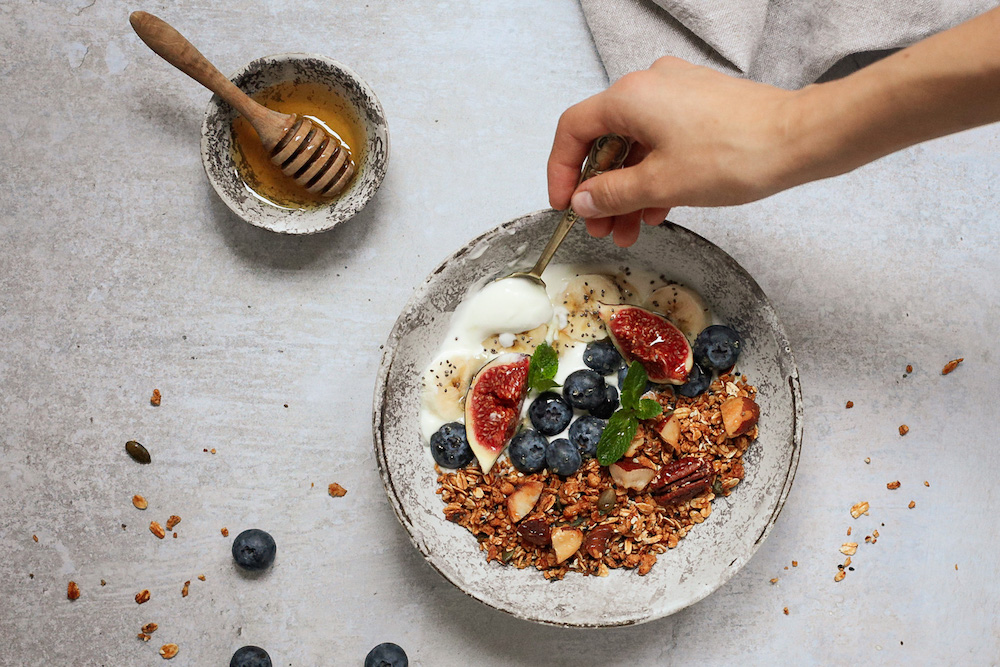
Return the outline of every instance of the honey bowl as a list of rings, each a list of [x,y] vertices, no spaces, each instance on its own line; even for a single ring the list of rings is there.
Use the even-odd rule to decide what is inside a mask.
[[[318,55],[289,53],[262,57],[250,62],[231,77],[235,85],[259,102],[276,111],[306,116],[349,147],[356,171],[345,189],[333,199],[323,199],[309,193],[273,164],[252,127],[227,104],[214,95],[210,101],[202,127],[201,153],[206,174],[214,189],[231,210],[250,224],[283,234],[311,234],[328,230],[358,213],[375,194],[385,175],[389,150],[388,130],[382,106],[372,90],[357,74],[340,62]]]

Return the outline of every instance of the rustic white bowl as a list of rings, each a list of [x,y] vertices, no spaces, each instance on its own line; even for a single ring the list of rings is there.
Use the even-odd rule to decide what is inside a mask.
[[[354,147],[358,171],[350,186],[333,202],[323,207],[306,210],[287,210],[263,202],[248,192],[234,165],[232,124],[237,112],[216,96],[212,97],[203,123],[201,149],[205,171],[214,189],[231,210],[250,224],[280,233],[291,234],[310,234],[325,231],[354,216],[372,198],[385,176],[389,152],[388,129],[381,104],[369,86],[353,71],[337,61],[318,55],[287,53],[258,58],[237,71],[231,78],[238,87],[250,95],[282,81],[311,82],[326,84],[350,104],[361,121],[367,139],[365,147]]]
[[[549,582],[534,568],[521,570],[487,562],[471,532],[445,519],[429,449],[423,442],[418,421],[422,373],[442,342],[452,314],[473,283],[532,265],[560,216],[554,211],[541,211],[510,221],[474,240],[447,259],[417,288],[397,321],[386,344],[375,391],[373,426],[376,456],[383,481],[396,515],[425,559],[448,580],[479,601],[523,619],[560,626],[596,627],[635,624],[669,615],[704,598],[733,576],[751,557],[769,533],[789,491],[798,462],[802,428],[802,404],[798,376],[786,335],[770,302],[752,278],[728,254],[695,233],[666,222],[629,249],[618,248],[605,239],[594,239],[576,224],[553,261],[636,266],[656,270],[701,292],[719,318],[741,332],[746,343],[739,366],[757,387],[760,407],[759,439],[745,455],[745,479],[729,497],[715,499],[710,519],[692,529],[676,548],[661,555],[649,575],[641,577],[631,570],[614,570],[605,578],[569,573],[563,581]]]

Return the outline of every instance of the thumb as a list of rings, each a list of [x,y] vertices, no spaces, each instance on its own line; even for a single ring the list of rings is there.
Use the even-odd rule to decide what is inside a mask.
[[[586,219],[601,218],[630,213],[657,204],[651,200],[650,187],[650,177],[640,165],[615,170],[590,178],[580,185],[571,200],[571,206],[576,213]]]

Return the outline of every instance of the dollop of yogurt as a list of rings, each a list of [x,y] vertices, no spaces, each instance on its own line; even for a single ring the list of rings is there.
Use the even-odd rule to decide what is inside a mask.
[[[545,287],[530,280],[512,276],[489,283],[471,297],[463,306],[459,321],[454,328],[470,344],[478,345],[489,336],[499,334],[512,343],[514,334],[534,329],[551,321],[553,316],[553,307]]]

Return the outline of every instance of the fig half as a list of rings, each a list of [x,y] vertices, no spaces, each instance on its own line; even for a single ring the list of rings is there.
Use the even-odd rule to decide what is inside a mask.
[[[611,305],[601,303],[599,307],[599,314],[617,348],[628,363],[638,361],[646,370],[649,380],[655,383],[680,385],[685,383],[693,364],[692,350],[685,335],[666,318],[639,307],[630,305]]]
[[[488,472],[515,433],[524,399],[527,393],[527,381],[530,358],[527,354],[511,353],[499,356],[487,363],[472,379],[465,403],[465,423],[468,440],[484,474]]]

